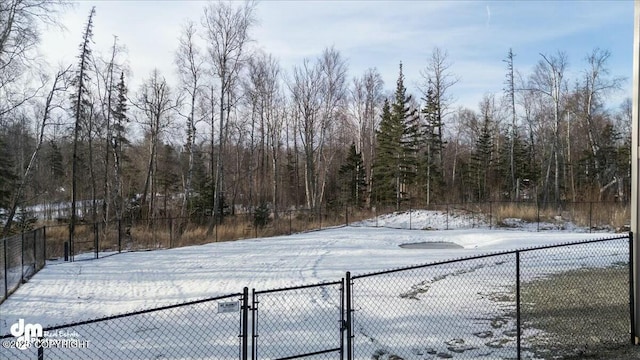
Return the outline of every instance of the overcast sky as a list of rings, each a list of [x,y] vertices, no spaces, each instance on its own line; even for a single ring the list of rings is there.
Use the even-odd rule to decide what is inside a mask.
[[[387,91],[393,91],[398,74],[398,64],[402,60],[408,89],[417,94],[415,87],[434,47],[447,50],[452,66],[450,71],[461,79],[450,91],[457,104],[477,109],[477,105],[485,93],[502,93],[506,70],[504,60],[510,47],[515,52],[515,69],[527,75],[540,58],[540,53],[553,54],[561,50],[567,53],[569,61],[569,78],[572,84],[585,66],[584,57],[597,47],[611,51],[609,64],[612,75],[627,77],[624,88],[611,102],[616,102],[631,95],[633,20],[633,0],[589,1],[283,1],[263,0],[257,4],[257,25],[252,31],[253,45],[277,57],[286,73],[305,58],[316,58],[325,47],[334,46],[348,61],[350,78],[361,75],[367,68],[376,67],[382,75]],[[92,1],[82,0],[62,16],[67,30],[50,29],[44,34],[42,50],[51,63],[74,63],[84,26],[91,7],[96,6],[93,52],[108,54],[115,34],[128,51],[126,56],[132,72],[130,82],[133,91],[155,66],[171,81],[175,78],[174,55],[181,26],[187,19],[200,23],[206,2],[193,0],[175,1]]]

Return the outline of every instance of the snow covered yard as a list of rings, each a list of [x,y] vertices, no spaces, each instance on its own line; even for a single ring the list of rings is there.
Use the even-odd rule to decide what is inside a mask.
[[[425,358],[455,354],[500,358],[514,352],[513,321],[503,316],[513,311],[511,306],[495,299],[509,294],[515,278],[514,258],[510,255],[435,266],[371,277],[363,275],[388,269],[537,246],[597,238],[604,235],[579,232],[532,232],[524,230],[405,230],[409,214],[384,217],[385,225],[400,229],[372,228],[369,220],[353,226],[279,237],[246,240],[156,251],[125,253],[96,260],[48,265],[0,306],[0,334],[9,334],[9,327],[20,319],[45,327],[241,292],[244,286],[257,291],[341,280],[349,270],[354,276],[354,332],[357,358],[388,358],[393,355],[405,358]],[[317,346],[331,348],[340,340],[332,327],[340,321],[340,299],[336,286],[315,288],[295,293],[276,293],[260,306],[266,315],[271,310],[271,318],[265,316],[260,324],[266,339],[269,327],[281,322],[323,324],[304,333],[292,333],[287,329],[278,330],[271,344],[263,342],[261,354],[279,354],[288,345],[275,342],[299,343],[305,339],[316,339]],[[625,260],[624,250],[596,244],[589,247],[595,254],[564,248],[529,255],[522,274],[525,281],[550,274],[588,266],[605,267]],[[413,228],[443,229],[442,214],[426,212],[412,212],[410,221]],[[192,320],[185,323],[163,318],[179,330],[202,326],[200,333],[207,333],[211,323]],[[455,243],[459,248],[401,248],[402,243]],[[433,336],[431,329],[411,327],[416,323],[441,324],[437,336]],[[91,337],[92,347],[109,349],[114,347],[102,345],[104,334]],[[130,329],[149,331],[149,336],[160,330],[136,325],[134,318]],[[235,347],[238,341],[236,333],[223,346]],[[232,316],[230,326],[226,320],[220,323],[233,330],[237,320]],[[163,344],[171,344],[172,337],[162,332]],[[145,355],[150,358],[168,355],[159,351]],[[178,311],[188,318],[189,307]],[[404,347],[398,344],[423,344]]]

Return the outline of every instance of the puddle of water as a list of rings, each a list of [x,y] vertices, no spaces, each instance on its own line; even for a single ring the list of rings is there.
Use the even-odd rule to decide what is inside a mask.
[[[402,248],[409,249],[463,249],[463,247],[457,244],[450,242],[421,242],[417,243],[410,243],[398,245]]]

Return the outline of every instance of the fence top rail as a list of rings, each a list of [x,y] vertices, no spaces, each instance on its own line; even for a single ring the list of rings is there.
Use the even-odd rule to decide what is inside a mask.
[[[92,319],[66,324],[50,326],[43,329],[43,331],[52,331],[77,326],[95,323],[127,317],[155,312],[177,308],[226,299],[230,298],[243,296],[242,292],[215,297],[191,301],[175,304],[149,309],[142,310],[126,313],[100,318]],[[10,334],[0,335],[0,339],[12,338],[14,336]]]
[[[485,254],[463,257],[447,260],[415,265],[404,267],[391,269],[375,272],[356,275],[351,276],[351,280],[399,272],[424,268],[466,261],[506,255],[513,255],[519,253],[542,250],[556,248],[574,246],[595,243],[626,239],[632,239],[630,234],[608,237],[595,239],[561,243],[531,247],[513,250],[496,252],[492,252]]]
[[[257,291],[253,288],[253,293],[256,295],[279,292],[289,291],[303,289],[318,287],[338,285],[343,285],[343,280],[328,282],[324,282],[312,284],[280,288],[265,290],[261,290]]]

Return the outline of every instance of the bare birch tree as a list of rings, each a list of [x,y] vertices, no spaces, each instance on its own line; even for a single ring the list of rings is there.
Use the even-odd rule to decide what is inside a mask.
[[[557,202],[560,201],[560,195],[561,154],[560,129],[564,108],[563,108],[566,95],[566,82],[564,78],[568,63],[566,53],[559,52],[555,55],[550,55],[540,54],[542,58],[537,64],[530,79],[531,84],[530,88],[534,91],[550,99],[552,103],[552,140],[550,145],[549,160],[545,174],[545,184],[549,184],[549,180],[551,173],[552,163],[553,165],[553,201]],[[548,195],[547,190],[544,194]]]
[[[36,146],[33,150],[29,161],[19,182],[17,190],[13,193],[10,207],[5,222],[1,237],[7,236],[11,228],[17,210],[23,200],[23,194],[26,186],[30,180],[31,174],[45,139],[45,133],[46,129],[50,124],[51,113],[57,108],[62,108],[61,101],[57,95],[66,91],[69,85],[68,75],[71,67],[58,71],[52,82],[51,88],[45,100],[40,121],[38,125],[38,130]]]
[[[448,52],[436,46],[433,50],[425,68],[420,73],[422,80],[420,87],[425,100],[431,95],[435,102],[435,112],[432,126],[434,135],[436,140],[440,146],[444,146],[444,123],[445,119],[450,113],[450,107],[453,102],[453,98],[449,90],[459,81],[458,77],[451,73],[452,64],[449,58]],[[442,169],[443,163],[443,153],[441,150],[437,156],[438,164]]]
[[[297,128],[304,155],[304,171],[306,206],[311,209],[318,207],[323,200],[329,166],[336,152],[326,152],[326,146],[337,126],[339,119],[339,114],[346,98],[346,62],[334,48],[327,48],[323,53],[313,64],[306,58],[301,67],[295,67],[293,73],[293,79],[289,86],[299,122]]]
[[[188,22],[183,26],[183,31],[179,39],[179,44],[177,52],[176,50],[175,62],[180,77],[181,89],[187,96],[188,108],[188,113],[183,117],[186,117],[186,140],[185,149],[188,159],[188,163],[186,175],[183,180],[183,197],[182,206],[180,210],[180,217],[186,216],[193,188],[194,156],[194,147],[197,129],[196,125],[198,121],[196,117],[197,104],[200,100],[203,90],[204,60],[200,51],[195,42],[195,36],[197,31],[195,22]]]
[[[37,71],[41,66],[33,55],[36,47],[40,41],[41,30],[42,25],[59,26],[57,17],[60,10],[64,9],[67,2],[60,0],[2,0],[0,4],[0,99],[0,122],[4,115],[37,96],[39,92],[45,85],[36,83],[34,88],[30,83],[30,79],[36,77]]]
[[[354,78],[350,92],[350,102],[352,111],[352,115],[355,121],[357,150],[362,154],[366,174],[367,182],[370,183],[372,178],[372,165],[375,154],[375,133],[378,124],[380,107],[383,97],[383,89],[384,83],[378,71],[374,68],[370,68],[359,78]],[[371,193],[369,188],[367,202],[369,202]]]
[[[225,136],[228,132],[228,115],[231,111],[230,106],[234,102],[231,98],[232,88],[236,82],[240,69],[245,61],[247,44],[250,40],[249,31],[255,21],[254,16],[255,4],[247,2],[241,7],[236,8],[232,3],[217,2],[205,6],[202,23],[205,29],[205,37],[208,43],[207,52],[210,67],[220,83],[219,94],[219,150],[217,155],[214,191],[213,215],[219,210],[222,219],[223,212],[221,208],[224,191],[224,159],[222,155],[225,144]],[[210,225],[208,233],[212,233],[215,215]]]
[[[601,166],[599,159],[599,152],[602,145],[598,139],[598,133],[604,129],[597,123],[596,119],[598,112],[602,113],[602,109],[604,98],[613,91],[620,89],[623,79],[622,77],[609,78],[610,73],[607,66],[607,62],[611,55],[609,51],[596,48],[586,57],[587,67],[583,73],[583,81],[581,87],[581,96],[582,102],[580,112],[585,123],[587,138],[589,147],[594,163],[597,186],[602,189],[605,182],[614,181],[618,181],[618,179],[602,179]]]
[[[276,59],[269,55],[259,52],[249,60],[247,78],[244,85],[245,96],[251,108],[251,120],[250,137],[253,144],[249,144],[253,162],[256,162],[255,166],[257,170],[255,185],[253,171],[249,171],[249,180],[250,190],[249,199],[252,200],[252,187],[259,189],[257,202],[264,202],[268,192],[266,188],[270,182],[270,196],[274,211],[277,215],[278,171],[281,142],[281,134],[283,126],[283,115],[279,108],[283,107],[280,86],[280,67]],[[257,142],[258,158],[254,159],[253,152]],[[256,140],[254,134],[257,130],[259,138]],[[267,174],[270,167],[270,175]],[[270,165],[266,163],[270,161]]]
[[[156,179],[158,148],[161,142],[161,136],[171,124],[173,120],[173,111],[179,107],[179,99],[175,99],[165,78],[161,75],[157,69],[154,69],[149,77],[141,86],[138,92],[134,105],[143,112],[145,119],[140,122],[145,128],[149,143],[149,149],[147,165],[145,172],[145,182],[140,205],[142,209],[148,204],[148,215],[153,218],[156,214],[155,194],[156,196]]]

